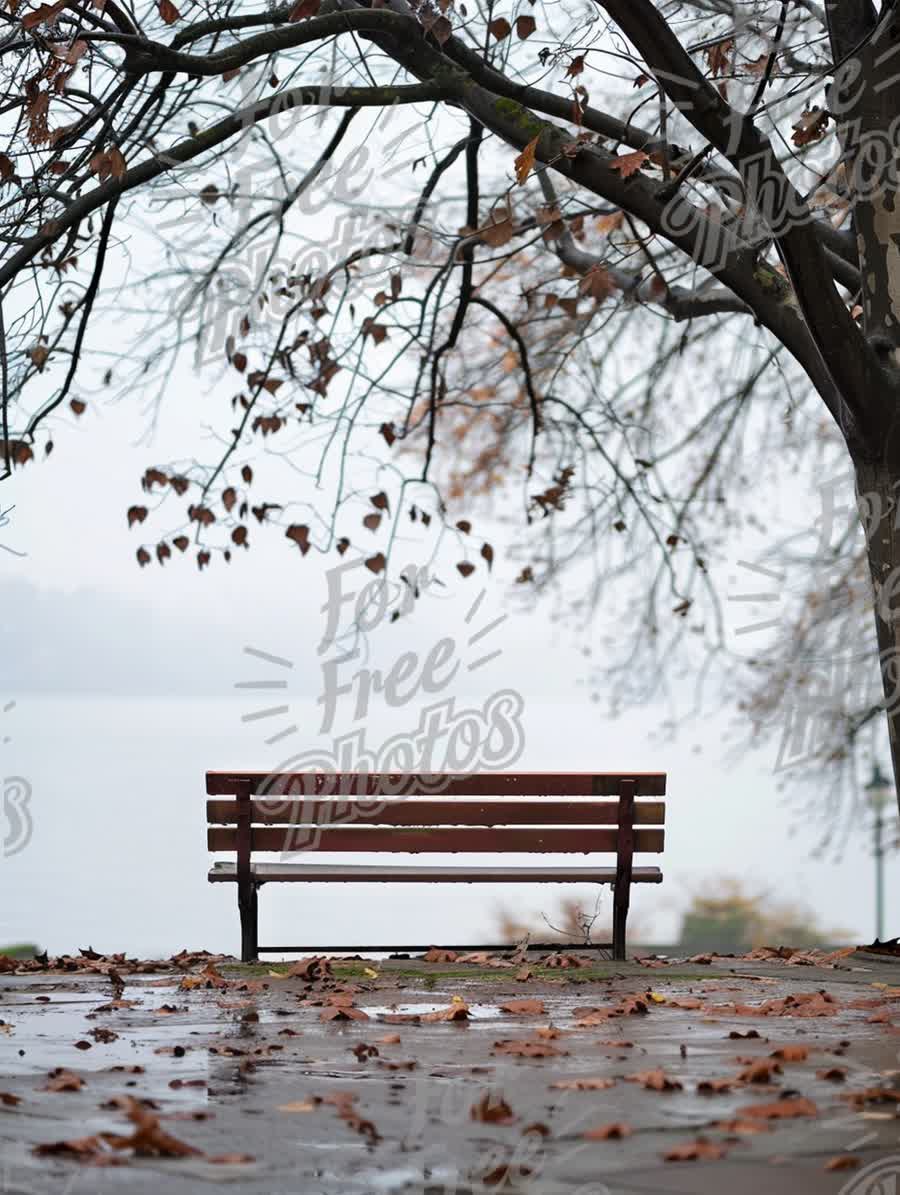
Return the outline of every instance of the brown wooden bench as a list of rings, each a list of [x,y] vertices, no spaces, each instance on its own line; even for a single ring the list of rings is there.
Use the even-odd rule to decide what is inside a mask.
[[[260,953],[421,951],[428,946],[258,946],[257,893],[262,884],[280,882],[554,882],[611,884],[614,890],[613,943],[596,943],[624,960],[630,888],[633,883],[660,883],[663,875],[657,866],[633,866],[633,854],[660,853],[664,848],[665,802],[654,799],[665,795],[665,773],[536,773],[421,776],[303,773],[282,774],[207,772],[208,850],[236,854],[236,861],[216,863],[209,872],[210,883],[237,883],[244,962],[256,959]],[[544,866],[451,866],[313,862],[310,856],[319,851],[347,853],[549,853],[616,854],[615,865]],[[261,852],[295,856],[293,861],[259,862],[253,858]],[[483,944],[453,949],[507,949]]]

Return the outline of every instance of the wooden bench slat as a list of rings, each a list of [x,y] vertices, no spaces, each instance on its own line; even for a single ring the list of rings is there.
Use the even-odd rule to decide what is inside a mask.
[[[373,773],[369,774],[339,773],[315,774],[309,772],[275,774],[263,772],[207,771],[206,789],[209,796],[233,795],[241,792],[288,796],[341,795],[372,796],[385,795],[464,796],[485,797],[512,794],[524,796],[616,796],[624,779],[635,780],[635,796],[664,796],[666,791],[666,774],[661,772],[547,773],[534,772],[461,775],[445,774],[430,776]]]
[[[461,798],[445,801],[411,798],[364,804],[331,799],[323,801],[256,799],[250,802],[251,822],[264,825],[338,824],[404,826],[586,825],[615,826],[619,824],[619,801],[520,801],[507,798],[481,801]],[[237,825],[238,800],[210,798],[207,802],[207,821],[214,825]],[[665,824],[665,801],[635,802],[634,817],[636,825],[657,826]]]
[[[251,851],[286,852],[308,849],[346,852],[472,852],[609,853],[617,850],[617,831],[590,828],[564,829],[535,827],[524,829],[393,828],[342,826],[312,831],[315,839],[310,843],[309,831],[271,827],[253,828],[251,832]],[[213,852],[237,850],[238,832],[235,828],[208,827],[208,850]],[[664,831],[660,829],[639,829],[634,831],[634,851],[661,853],[664,848]]]
[[[378,865],[286,864],[252,864],[251,873],[256,882],[441,882],[546,882],[615,883],[616,868],[560,867],[455,867],[431,866],[427,867]],[[209,882],[235,882],[237,878],[236,864],[222,863],[209,870]],[[663,874],[657,867],[635,867],[632,874],[632,883],[661,883]]]

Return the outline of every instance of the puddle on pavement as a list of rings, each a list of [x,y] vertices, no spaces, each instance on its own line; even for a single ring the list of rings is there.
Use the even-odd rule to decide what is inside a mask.
[[[88,1015],[112,1000],[110,989],[51,992],[49,1002],[37,1001],[35,991],[7,991],[0,995],[0,1016],[10,1027],[10,1032],[0,1037],[0,1076],[12,1078],[42,1076],[58,1066],[82,1075],[110,1073],[113,1067],[144,1067],[140,1082],[156,1085],[179,1077],[185,1080],[208,1077],[209,1061],[205,1041],[221,1027],[212,1020],[186,1016],[179,1026],[180,1014],[154,1017],[154,1009],[173,1001],[174,983],[172,989],[127,987],[124,998],[136,1002],[136,1007]],[[91,1035],[94,1029],[107,1029],[118,1035],[112,1042],[96,1041]],[[170,1052],[176,1044],[185,1051],[180,1056]],[[178,1089],[170,1089],[172,1098],[182,1099]],[[77,1048],[76,1042],[89,1042],[90,1048]],[[122,1083],[133,1077],[122,1072]],[[198,1088],[188,1098],[196,1101]]]
[[[359,1005],[371,1017],[397,1015],[407,1016],[416,1015],[422,1016],[452,1007],[451,997],[441,1002],[432,1003],[399,1004],[391,1006],[377,1006]],[[489,1004],[468,1004],[469,1020],[487,1020],[492,1019],[510,1021],[514,1019],[501,1011],[500,1006]]]

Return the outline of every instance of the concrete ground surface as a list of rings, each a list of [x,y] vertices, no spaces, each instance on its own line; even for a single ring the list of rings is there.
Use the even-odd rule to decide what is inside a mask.
[[[0,1192],[63,1195],[115,1191],[177,1195],[221,1186],[254,1195],[541,1193],[560,1195],[841,1192],[845,1195],[894,1195],[900,1185],[900,965],[852,955],[824,968],[728,959],[660,966],[606,963],[582,968],[500,967],[403,961],[313,964],[304,975],[284,976],[287,965],[240,966],[223,959],[145,973],[101,963],[96,971],[0,973]]]

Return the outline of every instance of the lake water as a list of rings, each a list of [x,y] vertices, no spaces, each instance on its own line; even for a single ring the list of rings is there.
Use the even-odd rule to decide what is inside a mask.
[[[24,851],[0,860],[0,941],[32,940],[54,953],[82,948],[165,956],[184,947],[234,952],[240,947],[234,887],[208,884],[204,776],[208,768],[270,769],[291,752],[265,743],[259,723],[241,720],[248,707],[242,698],[26,697],[19,698],[3,749],[3,776],[24,776],[32,787],[33,836]],[[732,766],[708,751],[700,755],[687,738],[675,746],[650,736],[647,709],[604,723],[589,702],[527,702],[524,768],[577,770],[662,769],[670,773],[663,886],[635,890],[633,924],[648,941],[673,941],[689,894],[707,878],[725,874],[741,876],[752,886],[816,905],[823,921],[868,941],[872,935],[872,863],[858,837],[838,861],[816,862],[808,857],[819,830],[800,824],[790,836],[794,816],[775,791],[770,759],[751,756]],[[551,915],[568,888],[557,886],[282,885],[263,889],[260,900],[261,942],[435,942],[489,940],[496,935],[499,906]],[[321,713],[312,701],[298,701],[290,711],[302,734],[317,729]],[[897,864],[888,864],[888,925],[897,886]],[[393,728],[376,720],[367,726],[373,741]],[[706,723],[703,738],[715,742],[715,727]]]

